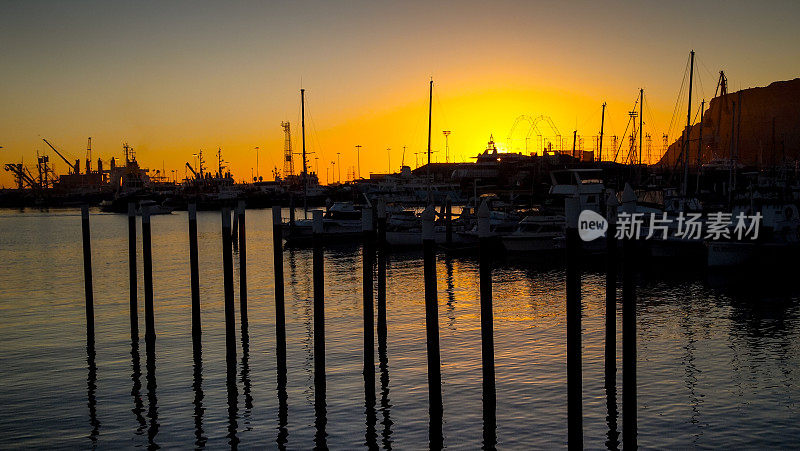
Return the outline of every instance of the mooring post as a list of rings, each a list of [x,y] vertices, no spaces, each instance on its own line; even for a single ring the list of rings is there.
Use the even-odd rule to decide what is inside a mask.
[[[246,233],[245,210],[246,206],[244,200],[239,200],[237,211],[238,220],[239,258],[239,276],[241,327],[243,332],[247,330],[248,321],[247,294],[247,272],[246,249]]]
[[[452,234],[453,230],[452,225],[452,203],[449,195],[446,200],[445,207],[445,228],[446,236],[445,240],[448,247],[452,246]]]
[[[438,299],[436,271],[436,259],[434,225],[435,217],[435,209],[430,203],[422,214],[422,227],[424,271],[426,325],[427,355],[429,395],[429,407],[431,422],[430,436],[431,440],[431,447],[436,447],[441,437],[441,421],[443,410],[441,387],[440,351],[438,316]]]
[[[232,229],[232,246],[234,251],[238,251],[238,240],[239,242],[238,235],[239,230],[238,223],[238,211],[239,204],[237,207],[233,209],[233,215],[232,222],[233,220]]]
[[[231,218],[231,212],[229,208],[223,207],[221,211],[222,221],[222,226],[221,230],[222,234],[224,294],[224,303],[226,338],[226,358],[230,372],[231,366],[235,367],[236,363],[235,315],[234,300],[232,247]]]
[[[481,204],[477,214],[478,218],[479,253],[480,316],[481,330],[483,385],[483,398],[484,448],[493,449],[496,444],[496,398],[493,325],[492,288],[492,261],[493,255],[489,219],[490,211],[485,199]],[[446,220],[449,228],[450,204],[449,199],[446,206]]]
[[[623,242],[622,319],[622,414],[623,422],[622,426],[623,444],[625,448],[635,448],[637,444],[637,394],[636,371],[637,348],[636,343],[636,297],[635,272],[637,263],[635,259],[635,243],[632,237],[624,237]],[[637,197],[630,185],[626,183],[622,197],[623,212],[633,215],[636,210]]]
[[[145,323],[146,328],[145,335],[146,346],[150,351],[154,350],[154,345],[156,337],[154,322],[154,303],[153,299],[152,258],[151,229],[151,221],[149,207],[141,204],[142,228],[143,258],[145,310]]]
[[[315,379],[315,392],[321,388],[323,392],[323,401],[326,384],[325,379],[325,327],[324,304],[324,264],[323,243],[324,237],[323,210],[314,210],[312,214],[313,258],[313,280],[314,312],[314,357]]]
[[[615,385],[616,367],[616,325],[617,275],[618,263],[616,229],[618,201],[614,190],[610,190],[606,203],[606,216],[608,224],[606,235],[606,245],[607,249],[606,260],[606,285],[605,326],[605,367],[607,378],[607,382]]]
[[[199,262],[198,249],[197,226],[197,207],[195,202],[190,202],[188,206],[190,267],[190,275],[192,311],[192,333],[193,337],[199,337],[202,331],[201,324],[200,299],[199,288]]]
[[[386,270],[387,262],[386,235],[387,219],[385,202],[381,198],[378,202],[376,207],[377,211],[378,246],[377,285],[377,329],[379,348],[381,343],[385,344],[387,336],[386,297]]]
[[[134,202],[128,202],[128,213],[129,269],[129,287],[130,305],[129,310],[131,333],[131,340],[138,340],[139,336],[138,327],[138,291],[137,268],[136,205]]]
[[[574,197],[565,199],[566,237],[566,285],[567,357],[568,411],[568,446],[572,449],[582,449],[583,445],[582,418],[582,373],[581,316],[581,285],[580,262],[580,240],[578,234],[578,219],[580,212],[580,198]]]
[[[289,193],[289,235],[290,239],[293,236],[295,227],[295,200],[293,194]]]
[[[88,205],[81,206],[82,228],[83,259],[84,267],[85,307],[87,334],[87,341],[93,348],[94,334],[94,315],[93,292],[92,270],[91,251],[91,241],[89,217]]]
[[[279,379],[281,374],[286,375],[286,342],[285,319],[284,286],[283,252],[282,233],[282,218],[280,206],[272,206],[273,228],[273,242],[275,289],[276,336],[276,350]]]
[[[617,251],[618,241],[616,234],[617,211],[619,204],[614,190],[610,190],[606,203],[606,216],[608,223],[606,238],[607,251],[606,258],[606,273],[605,340],[605,384],[607,414],[606,419],[609,430],[607,434],[607,448],[612,449],[617,449],[619,444],[619,435],[617,425],[618,413],[616,391],[616,334],[617,290],[618,253]]]
[[[362,233],[363,237],[362,252],[362,270],[363,314],[364,364],[363,371],[365,386],[365,397],[369,405],[371,401],[374,405],[375,393],[374,339],[374,298],[373,294],[374,272],[374,252],[373,243],[374,239],[373,218],[373,208],[362,208]]]

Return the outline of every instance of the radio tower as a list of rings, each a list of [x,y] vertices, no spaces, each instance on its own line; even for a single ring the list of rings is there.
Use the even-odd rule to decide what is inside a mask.
[[[292,155],[290,124],[287,120],[286,122],[281,122],[281,126],[283,127],[285,136],[284,155],[284,167],[283,165],[284,178],[294,175],[294,171]]]

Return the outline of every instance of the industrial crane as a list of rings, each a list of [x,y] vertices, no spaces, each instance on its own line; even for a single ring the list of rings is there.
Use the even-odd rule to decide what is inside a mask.
[[[69,173],[79,174],[79,168],[80,160],[76,160],[74,165],[60,152],[50,143],[44,138],[41,139],[60,157],[65,161],[69,168]]]
[[[200,178],[198,174],[193,168],[188,161],[187,163],[186,161],[186,166],[192,173],[195,177],[197,179],[199,179]]]
[[[32,189],[36,190],[40,188],[39,184],[36,181],[33,176],[27,168],[23,164],[20,163],[16,164],[5,164],[5,170],[12,173],[17,180],[17,184],[19,189],[23,189],[24,184],[28,184]]]

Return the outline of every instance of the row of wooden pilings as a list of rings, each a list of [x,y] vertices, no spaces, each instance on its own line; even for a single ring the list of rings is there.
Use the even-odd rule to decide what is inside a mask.
[[[376,272],[375,255],[377,249],[377,330],[381,363],[385,363],[387,330],[386,287],[387,246],[386,241],[386,211],[383,203],[378,203],[373,219],[373,208],[363,208],[362,231],[364,357],[363,374],[367,407],[375,405],[375,318],[373,287]],[[583,448],[581,310],[581,241],[578,234],[579,198],[567,198],[566,203],[566,328],[568,446],[572,449]],[[443,448],[442,422],[443,418],[442,383],[438,316],[438,293],[436,275],[435,209],[430,205],[422,214],[423,262],[429,406],[429,446],[436,449]],[[494,448],[496,444],[496,409],[492,293],[492,269],[495,243],[490,229],[488,207],[484,203],[478,211],[480,305],[483,409],[483,448]],[[634,241],[625,239],[622,244],[622,444],[627,448],[636,448],[636,303]],[[235,373],[236,355],[233,263],[232,247],[237,245],[240,262],[240,319],[244,344],[247,331],[246,229],[244,203],[240,202],[235,214],[235,233],[232,229],[230,209],[222,209],[224,309],[228,374]],[[325,242],[323,212],[315,209],[312,213],[313,322],[315,406],[317,415],[315,440],[318,447],[325,444],[325,313],[324,250]],[[605,314],[605,387],[607,399],[609,435],[606,445],[612,449],[618,446],[616,419],[616,333],[618,245],[614,232],[618,202],[612,192],[608,199],[607,265]],[[286,351],[282,222],[281,207],[272,208],[275,289],[276,349],[279,388],[283,387],[282,406],[286,401]],[[145,314],[145,339],[149,358],[153,351],[156,337],[154,311],[150,217],[146,206],[142,206],[142,231]],[[201,332],[196,204],[189,204],[188,215],[192,334],[198,347]],[[94,323],[91,246],[88,207],[82,207],[83,249],[88,347],[92,366],[94,351]],[[135,205],[131,203],[128,210],[131,339],[138,341],[137,265]],[[623,211],[634,212],[636,201],[634,193],[627,186],[623,196]],[[446,216],[448,232],[450,216],[448,207]]]

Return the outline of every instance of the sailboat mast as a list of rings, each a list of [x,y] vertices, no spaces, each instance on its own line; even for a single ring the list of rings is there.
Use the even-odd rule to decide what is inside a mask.
[[[704,98],[701,102],[700,114],[699,129],[698,146],[697,150],[696,163],[697,177],[696,194],[699,194],[700,190],[701,165],[701,161],[703,134],[703,117],[705,101]]]
[[[307,172],[306,147],[305,131],[304,110],[304,92],[305,90],[301,88],[301,123],[302,147],[303,169],[303,179],[305,179]]]
[[[304,218],[307,219],[308,209],[307,201],[308,193],[307,169],[306,148],[305,130],[304,109],[304,89],[301,87],[301,124],[302,146],[303,170],[301,179],[303,184],[304,194],[303,198],[304,210]]]
[[[640,118],[639,125],[639,135],[638,160],[640,167],[642,163],[642,153],[643,147],[642,149],[643,119],[643,89],[640,88],[640,107],[639,120]]]
[[[428,127],[427,152],[427,167],[426,174],[428,181],[428,202],[432,201],[431,200],[431,166],[431,133],[432,111],[432,97],[433,81],[431,77],[429,88],[429,104]]]
[[[686,136],[684,142],[684,159],[683,157],[684,170],[682,188],[682,194],[686,196],[688,185],[688,163],[689,161],[688,156],[691,121],[693,76],[694,58],[695,53],[692,49],[690,53],[690,72],[688,94],[687,120],[686,131]]]
[[[599,138],[599,142],[598,161],[602,161],[603,136],[604,126],[604,114],[606,106],[606,105],[605,101],[602,105],[601,118],[601,125]]]

